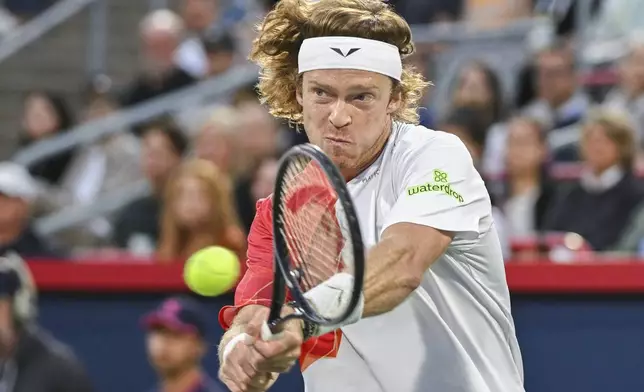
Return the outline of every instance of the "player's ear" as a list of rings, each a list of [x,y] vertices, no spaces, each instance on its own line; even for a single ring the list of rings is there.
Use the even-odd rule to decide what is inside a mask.
[[[296,89],[296,99],[297,101],[300,106],[303,106],[302,86],[300,83],[299,84],[298,82]]]
[[[296,97],[297,101],[300,106],[303,106],[303,77],[302,75],[298,75],[296,83]]]
[[[392,91],[388,106],[387,107],[387,114],[391,114],[395,112],[401,107],[402,103],[402,95],[399,89],[394,87]]]

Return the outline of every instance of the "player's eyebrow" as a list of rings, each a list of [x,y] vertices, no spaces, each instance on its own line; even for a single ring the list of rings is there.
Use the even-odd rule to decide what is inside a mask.
[[[353,92],[356,91],[380,91],[379,87],[373,84],[356,84],[348,87],[348,90]],[[309,82],[312,87],[316,87],[331,92],[336,92],[335,88],[329,85],[316,81],[312,80]]]
[[[380,91],[379,87],[373,84],[356,84],[348,87],[348,90],[353,91]]]

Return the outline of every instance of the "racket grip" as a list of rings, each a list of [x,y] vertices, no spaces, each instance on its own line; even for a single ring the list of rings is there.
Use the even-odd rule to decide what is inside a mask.
[[[270,328],[267,322],[262,323],[261,332],[261,336],[262,340],[267,341],[271,341],[280,339],[283,334],[281,333],[273,333]]]

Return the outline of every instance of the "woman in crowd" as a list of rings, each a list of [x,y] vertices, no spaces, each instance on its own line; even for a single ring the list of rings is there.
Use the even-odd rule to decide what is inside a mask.
[[[483,119],[485,127],[487,128],[503,120],[505,112],[502,88],[499,78],[493,70],[487,65],[480,61],[473,61],[462,68],[456,80],[456,84],[453,90],[452,97],[452,107],[459,107],[467,106],[477,108],[483,112]]]
[[[625,119],[603,110],[593,114],[583,127],[581,145],[584,169],[579,181],[574,187],[555,207],[545,228],[552,231],[577,233],[586,239],[595,250],[602,251],[614,246],[632,217],[633,213],[644,198],[644,190],[632,173],[635,149],[633,128]]]
[[[516,117],[509,122],[508,129],[506,164],[507,168],[502,206],[508,221],[509,229],[513,237],[529,237],[535,235],[543,229],[544,221],[548,208],[554,197],[554,186],[548,179],[546,167],[548,156],[545,132],[540,124],[536,120],[525,117]]]
[[[56,94],[45,91],[35,91],[28,94],[23,102],[22,125],[22,135],[21,146],[25,147],[68,130],[75,124],[71,112],[63,98]],[[58,185],[71,161],[74,156],[75,150],[68,150],[46,158],[31,166],[29,170],[34,177],[51,185]]]
[[[237,253],[241,259],[245,257],[245,239],[237,218],[229,179],[213,164],[204,160],[191,160],[181,165],[167,184],[161,223],[161,234],[157,257],[160,263],[170,263],[184,260],[197,251],[208,246],[223,246]]]

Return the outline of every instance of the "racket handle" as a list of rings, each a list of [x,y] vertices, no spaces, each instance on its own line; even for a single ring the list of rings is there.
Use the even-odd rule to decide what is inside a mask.
[[[271,341],[280,339],[283,334],[281,333],[273,333],[270,328],[267,322],[262,323],[261,332],[261,336],[262,340],[267,341]]]

